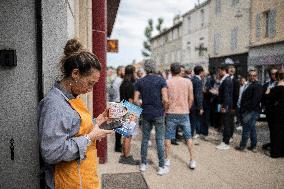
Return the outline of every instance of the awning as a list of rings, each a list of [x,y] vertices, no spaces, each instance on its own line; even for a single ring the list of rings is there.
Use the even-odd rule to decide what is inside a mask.
[[[120,0],[107,0],[107,36],[110,37],[115,21],[118,9],[120,2]]]

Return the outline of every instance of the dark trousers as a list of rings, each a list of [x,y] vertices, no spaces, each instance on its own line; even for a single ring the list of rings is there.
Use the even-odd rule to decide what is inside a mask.
[[[221,116],[221,121],[224,128],[223,131],[223,141],[225,144],[229,144],[229,141],[232,136],[233,131],[232,131],[234,128],[232,122],[232,118],[234,114],[231,112],[225,112],[227,113],[222,113]]]
[[[122,147],[121,140],[121,134],[120,134],[116,132],[115,133],[115,149],[118,149]]]
[[[193,137],[196,131],[196,134],[201,134],[201,127],[202,121],[202,117],[199,113],[198,110],[192,110],[190,114],[191,128],[191,133]]]
[[[231,131],[230,136],[231,139],[233,136],[234,131],[235,127],[235,120],[234,122],[235,114],[236,114],[235,111],[233,111],[229,113],[229,122],[231,130],[229,131]]]
[[[270,134],[270,142],[271,140],[272,128],[274,123],[273,122],[273,117],[272,113],[267,111],[266,113],[266,117],[267,121]]]
[[[201,134],[205,135],[206,136],[208,135],[208,131],[209,127],[211,124],[211,106],[210,101],[206,101],[205,103],[204,101],[204,112],[201,118],[202,120],[201,130]]]

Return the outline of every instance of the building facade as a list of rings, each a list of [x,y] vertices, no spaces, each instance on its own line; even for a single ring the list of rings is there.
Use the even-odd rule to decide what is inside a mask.
[[[231,58],[234,62],[237,69],[237,74],[246,75],[247,69],[247,62],[249,45],[250,21],[250,0],[212,0],[209,4],[209,67],[214,70],[227,58]]]
[[[197,65],[202,65],[206,70],[208,67],[209,59],[208,54],[209,50],[208,49],[208,39],[209,33],[208,29],[209,21],[209,4],[210,0],[208,0],[201,4],[196,6],[196,7],[183,15],[183,26],[182,32],[183,30],[182,41],[182,64],[188,67],[192,68]]]
[[[268,79],[268,74],[267,70],[272,66],[278,68],[284,68],[284,4],[284,0],[266,0],[268,1],[251,0],[251,18],[250,20],[251,24],[249,58],[249,66],[257,68],[259,72],[259,79],[263,82]]]
[[[155,60],[157,64],[157,68],[160,70],[169,70],[170,68],[170,64],[176,62],[177,62],[181,63],[182,59],[182,21],[177,21],[173,26],[159,34],[153,37],[150,42],[151,42],[151,48],[152,52],[151,57]]]

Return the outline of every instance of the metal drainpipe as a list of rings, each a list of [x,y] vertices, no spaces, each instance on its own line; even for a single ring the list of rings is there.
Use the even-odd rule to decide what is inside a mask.
[[[37,71],[38,91],[37,89],[38,95],[38,102],[42,100],[44,96],[43,93],[43,57],[42,50],[43,50],[42,41],[42,0],[35,0],[35,7],[36,27],[36,47],[37,67]],[[44,163],[42,159],[41,155],[39,155],[39,161],[40,171],[38,176],[40,184],[40,188],[43,189],[45,188],[45,181],[43,167]]]
[[[38,78],[37,76],[38,82],[38,101],[40,101],[43,97],[43,79],[42,77],[43,73],[42,66],[43,68],[43,63],[42,56],[43,58],[42,51],[43,50],[42,43],[42,0],[35,0],[36,16],[36,48],[37,64]]]

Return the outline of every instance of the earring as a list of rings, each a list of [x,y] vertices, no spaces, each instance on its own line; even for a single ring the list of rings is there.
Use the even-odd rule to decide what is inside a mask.
[[[77,80],[75,80],[75,83],[77,83]]]
[[[72,86],[72,83],[69,83],[69,86]]]

